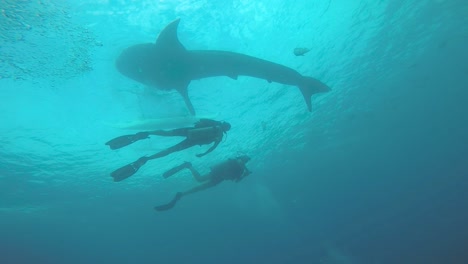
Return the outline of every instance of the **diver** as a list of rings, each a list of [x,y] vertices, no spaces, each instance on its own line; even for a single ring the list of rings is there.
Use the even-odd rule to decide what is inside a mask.
[[[192,166],[191,162],[186,162],[167,171],[162,175],[165,179],[184,169],[189,169],[196,181],[203,183],[183,192],[178,192],[169,203],[155,207],[155,210],[160,211],[168,210],[174,207],[177,202],[184,196],[213,187],[226,180],[231,180],[236,182],[240,181],[252,173],[246,168],[246,164],[250,159],[250,157],[246,155],[242,155],[233,159],[229,159],[212,167],[210,172],[206,175],[202,175],[196,170]]]
[[[160,130],[141,132],[131,135],[126,135],[115,138],[104,144],[108,145],[111,149],[118,149],[133,143],[139,140],[149,138],[150,135],[165,136],[177,136],[186,137],[183,141],[173,146],[159,152],[148,157],[144,156],[135,161],[112,172],[111,175],[114,179],[115,182],[121,181],[131,176],[138,171],[140,167],[144,165],[147,161],[163,157],[175,152],[189,148],[196,145],[204,145],[214,143],[208,150],[203,153],[195,155],[201,157],[213,151],[219,144],[222,140],[225,133],[230,130],[231,126],[229,123],[207,119],[201,119],[192,127],[187,127],[170,130]]]

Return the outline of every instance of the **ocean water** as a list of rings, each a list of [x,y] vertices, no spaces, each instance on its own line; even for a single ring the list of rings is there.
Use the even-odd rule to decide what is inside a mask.
[[[37,1],[1,0],[0,5],[0,258],[1,264],[44,263],[205,263],[436,264],[468,264],[468,6],[465,0],[314,0],[141,0],[45,0]],[[103,144],[109,139],[136,131],[122,129],[122,125],[149,120],[173,120],[189,113],[178,93],[147,87],[123,76],[115,69],[115,60],[122,50],[137,43],[154,42],[162,28],[180,17],[178,36],[187,49],[226,50],[250,55],[282,64],[327,83],[333,91],[312,97],[313,110],[309,113],[297,87],[241,76],[236,80],[220,77],[192,81],[188,92],[199,115],[229,121],[233,128],[217,149],[203,158],[193,156],[207,148],[198,146],[149,162],[132,177],[121,182],[113,182],[110,173],[118,167],[177,143],[178,139],[153,137],[113,151]],[[210,165],[240,154],[249,154],[253,159],[247,164],[253,174],[239,183],[225,182],[211,189],[184,198],[171,210],[157,213],[152,207],[169,201],[174,194],[197,184],[186,170],[166,180],[160,174],[184,161],[190,161],[202,172],[208,172]],[[297,46],[311,49],[303,56],[294,56],[293,51]]]

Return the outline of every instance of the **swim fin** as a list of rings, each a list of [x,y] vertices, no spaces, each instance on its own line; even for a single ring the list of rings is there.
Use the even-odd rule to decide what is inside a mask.
[[[182,170],[183,169],[187,168],[191,166],[191,163],[189,162],[184,162],[184,163],[173,168],[163,173],[163,177],[166,178],[167,178]]]
[[[183,193],[182,192],[178,192],[172,200],[168,203],[163,205],[153,207],[157,211],[165,211],[170,209],[174,207],[177,202],[183,195]]]
[[[139,140],[149,138],[149,132],[139,132],[139,133],[131,135],[126,135],[115,138],[105,143],[105,145],[109,145],[109,147],[113,150],[118,149],[133,143]]]
[[[118,182],[123,180],[131,176],[137,172],[141,166],[142,166],[148,161],[148,157],[142,157],[136,161],[131,163],[116,170],[111,173],[111,175],[114,179],[114,182]]]

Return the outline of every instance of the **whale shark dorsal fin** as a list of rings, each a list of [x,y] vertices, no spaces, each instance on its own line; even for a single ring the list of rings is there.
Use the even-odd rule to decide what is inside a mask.
[[[158,49],[168,51],[168,50],[177,51],[186,51],[185,47],[181,44],[178,38],[177,33],[178,25],[180,21],[180,17],[167,25],[161,32],[158,37],[155,44]]]

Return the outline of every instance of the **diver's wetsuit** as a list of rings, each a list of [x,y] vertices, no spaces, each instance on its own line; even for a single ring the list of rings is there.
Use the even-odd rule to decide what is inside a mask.
[[[163,130],[158,130],[150,132],[151,135],[166,136],[183,136],[187,138],[179,143],[173,146],[159,152],[146,158],[147,160],[159,158],[181,150],[189,148],[196,145],[204,145],[214,143],[214,145],[206,152],[196,156],[202,156],[214,150],[222,140],[224,131],[220,125],[219,122],[210,120],[203,119],[192,128],[181,128],[167,131]]]
[[[244,164],[239,162],[237,159],[230,159],[228,160],[223,162],[219,164],[212,167],[211,166],[211,170],[209,174],[211,176],[211,180],[218,181],[220,182],[226,180],[238,181],[243,177],[244,173],[248,171]]]
[[[213,151],[219,144],[222,140],[225,132],[227,132],[231,127],[229,123],[216,121],[208,119],[202,119],[194,125],[194,127],[181,128],[172,130],[160,130],[145,132],[140,132],[134,135],[126,135],[115,138],[105,144],[108,145],[113,149],[121,148],[142,139],[148,138],[149,135],[168,136],[181,136],[186,137],[186,139],[175,145],[159,152],[148,157],[144,156],[135,161],[112,172],[111,175],[114,179],[114,181],[121,181],[131,176],[138,171],[140,167],[150,160],[166,156],[174,152],[180,151],[196,145],[202,145],[214,143],[210,148],[203,153],[195,155],[201,157]]]
[[[201,176],[199,172],[193,168],[191,164],[187,162],[175,167],[163,174],[163,177],[167,178],[185,168],[190,170],[195,179],[199,182],[203,182],[203,183],[193,188],[183,192],[178,192],[172,200],[168,203],[160,206],[156,206],[154,210],[163,211],[170,209],[184,196],[210,188],[217,185],[223,181],[230,180],[238,182],[251,173],[246,167],[246,163],[251,159],[247,156],[241,156],[234,159],[230,159],[215,166],[211,167],[211,171],[207,175]]]

